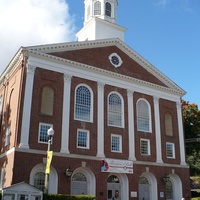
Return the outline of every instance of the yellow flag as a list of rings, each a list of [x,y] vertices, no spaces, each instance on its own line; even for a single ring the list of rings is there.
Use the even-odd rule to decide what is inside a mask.
[[[53,151],[48,151],[47,154],[47,158],[46,169],[45,173],[48,174],[50,173],[50,167],[52,159],[53,153]]]

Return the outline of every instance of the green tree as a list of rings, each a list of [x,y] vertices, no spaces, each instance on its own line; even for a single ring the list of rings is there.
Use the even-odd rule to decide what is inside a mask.
[[[183,118],[185,135],[186,147],[186,157],[187,161],[190,166],[191,175],[193,176],[196,175],[200,175],[200,110],[199,110],[197,105],[195,104],[189,104],[188,102],[184,101],[183,102]]]

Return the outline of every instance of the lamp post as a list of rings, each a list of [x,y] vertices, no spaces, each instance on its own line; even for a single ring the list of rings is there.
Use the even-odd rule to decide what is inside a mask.
[[[53,128],[49,128],[47,131],[48,138],[48,142],[47,157],[47,163],[48,161],[48,152],[50,151],[50,147],[54,133],[54,132]],[[45,174],[45,184],[44,193],[48,194],[49,180],[49,174],[46,169]]]

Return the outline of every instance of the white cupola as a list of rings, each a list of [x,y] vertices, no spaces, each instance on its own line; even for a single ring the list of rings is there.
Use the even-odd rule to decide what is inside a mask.
[[[124,41],[124,33],[126,29],[116,24],[116,12],[118,4],[118,0],[84,0],[85,7],[84,26],[81,30],[77,33],[78,41],[92,40],[105,39],[114,38],[118,38]]]

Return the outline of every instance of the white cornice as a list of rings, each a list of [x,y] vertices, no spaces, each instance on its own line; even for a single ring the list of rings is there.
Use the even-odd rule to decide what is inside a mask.
[[[65,65],[72,66],[77,68],[84,69],[84,70],[96,73],[101,74],[108,77],[112,77],[119,80],[125,80],[123,81],[134,83],[138,85],[141,85],[147,88],[152,88],[156,90],[164,91],[168,93],[175,94],[181,97],[183,95],[180,90],[175,90],[172,88],[164,87],[160,85],[155,84],[138,79],[128,76],[123,75],[121,74],[115,73],[111,71],[105,70],[104,69],[88,65],[70,60],[69,60],[51,55],[43,53],[42,53],[38,51],[28,50],[30,51],[27,51],[29,56],[36,57],[40,59],[44,59],[44,58],[50,62],[59,63],[63,65]]]
[[[27,50],[32,50],[37,51],[43,53],[47,53],[58,52],[75,50],[93,48],[98,48],[102,47],[115,46],[117,47],[143,67],[150,73],[170,88],[180,94],[184,95],[186,92],[160,71],[131,48],[119,39],[115,38],[117,39],[110,39],[98,40],[90,41],[78,42],[64,43],[48,45],[44,45],[32,47],[28,47]]]

